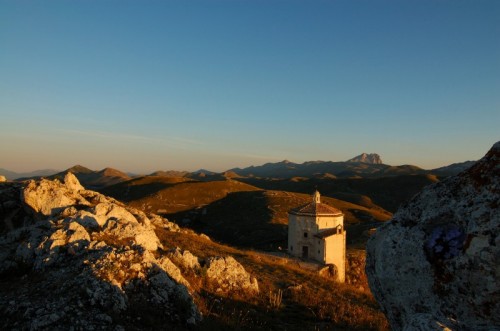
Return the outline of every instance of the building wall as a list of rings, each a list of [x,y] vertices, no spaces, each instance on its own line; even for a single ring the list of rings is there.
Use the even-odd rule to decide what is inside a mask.
[[[343,283],[345,280],[345,272],[346,250],[346,230],[341,233],[324,238],[325,246],[326,246],[325,259],[324,264],[333,264],[336,266],[338,274],[338,281]]]
[[[319,231],[314,217],[309,217],[294,215],[289,214],[288,239],[288,252],[292,255],[302,257],[303,252],[302,247],[307,245],[308,249],[308,258],[318,258],[318,248],[317,239],[313,236]],[[307,237],[305,237],[304,233],[307,233]]]
[[[343,231],[338,234],[327,237],[323,239],[315,237],[314,235],[331,228],[335,228],[340,225],[343,230],[343,215],[323,217],[303,216],[289,214],[288,233],[288,250],[289,254],[299,257],[303,257],[303,247],[306,246],[308,251],[308,258],[314,259],[325,264],[334,264],[337,268],[339,282],[345,282],[346,231]],[[307,238],[303,235],[307,232]]]
[[[316,217],[316,222],[318,230],[323,230],[337,227],[338,225],[342,225],[343,227],[343,215],[338,215],[340,216],[320,216]]]

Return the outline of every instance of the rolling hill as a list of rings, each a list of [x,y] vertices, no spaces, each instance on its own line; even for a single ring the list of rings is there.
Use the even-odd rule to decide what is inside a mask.
[[[219,241],[238,246],[265,249],[276,249],[280,246],[286,247],[287,234],[288,210],[310,201],[310,190],[305,194],[288,192],[284,190],[266,189],[237,180],[228,179],[217,181],[197,181],[184,177],[173,178],[145,176],[104,188],[101,192],[124,202],[131,206],[147,212],[153,212],[161,214],[173,221],[208,235]],[[352,235],[348,236],[350,247],[363,247],[367,237],[365,231],[390,218],[392,214],[375,204],[369,197],[351,194],[338,197],[349,198],[351,202],[324,196],[324,202],[344,211],[347,228]]]
[[[208,205],[177,213],[167,215],[169,219],[190,227],[196,231],[204,233],[218,241],[239,247],[252,248],[270,250],[276,250],[280,247],[286,247],[287,237],[288,211],[293,208],[302,205],[311,201],[311,195],[271,190],[267,191],[262,190],[258,191],[244,191],[230,193],[225,197]],[[368,238],[366,230],[379,225],[390,218],[392,214],[377,206],[369,208],[333,198],[323,197],[321,202],[334,206],[343,212],[348,235],[348,247],[353,248],[362,248]]]
[[[340,199],[344,199],[350,202],[371,207],[371,203],[391,212],[395,212],[400,204],[408,200],[421,190],[425,186],[439,181],[435,175],[426,175],[409,175],[374,178],[301,178],[281,179],[259,178],[240,178],[236,180],[268,190],[277,190],[310,194],[316,188],[321,192],[323,196],[336,197]]]
[[[466,161],[464,162],[456,163],[446,166],[438,168],[431,170],[431,172],[437,175],[442,176],[450,176],[455,175],[469,168],[474,164],[477,162],[475,161]]]
[[[153,212],[161,214],[170,214],[193,209],[206,205],[223,198],[228,194],[233,192],[250,191],[256,191],[260,189],[248,184],[229,179],[225,180],[211,181],[195,181],[189,178],[183,177],[178,177],[174,178],[145,176],[107,187],[101,190],[102,193],[111,196],[136,208],[149,212]]]
[[[106,168],[99,171],[94,171],[80,165],[75,165],[75,166],[53,175],[48,177],[52,179],[56,178],[62,180],[67,173],[70,172],[74,174],[85,188],[95,190],[100,189],[107,186],[126,181],[132,179],[126,174],[118,170],[111,168]]]

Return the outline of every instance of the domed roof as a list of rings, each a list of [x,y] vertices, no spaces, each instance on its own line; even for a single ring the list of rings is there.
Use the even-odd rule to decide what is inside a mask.
[[[317,190],[313,195],[313,201],[309,203],[290,210],[288,213],[301,216],[338,216],[343,215],[341,211],[335,208],[320,202],[320,195]]]

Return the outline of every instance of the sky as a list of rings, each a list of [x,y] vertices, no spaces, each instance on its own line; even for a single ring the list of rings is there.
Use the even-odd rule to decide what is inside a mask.
[[[500,137],[500,0],[392,0],[298,1],[274,0],[132,1],[124,0],[48,1],[0,0],[0,167],[19,172],[40,169],[66,169],[77,163],[98,171],[106,166],[141,174],[159,170],[196,170],[202,168],[218,171],[287,159],[299,163],[313,160],[344,161],[363,152],[380,154],[385,164],[412,164],[428,169],[482,157]]]

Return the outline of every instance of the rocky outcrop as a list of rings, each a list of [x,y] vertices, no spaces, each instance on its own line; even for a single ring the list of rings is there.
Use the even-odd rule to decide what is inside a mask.
[[[228,256],[226,257],[217,257],[209,258],[206,262],[206,276],[218,286],[217,291],[219,292],[242,291],[248,293],[253,293],[255,294],[259,292],[258,281],[247,273],[243,266],[232,257]]]
[[[83,197],[79,193],[83,188],[73,174],[68,173],[65,178],[64,183],[59,182],[58,180],[52,181],[44,179],[37,181],[32,180],[23,190],[23,200],[26,205],[44,216],[50,216],[59,212],[65,208],[71,206],[90,206],[91,204]]]
[[[13,183],[0,187],[3,220],[15,210],[22,214],[23,222],[12,222],[0,239],[0,275],[25,274],[26,284],[2,290],[0,315],[5,316],[0,324],[0,328],[7,329],[14,327],[22,329],[66,329],[70,326],[79,329],[111,328],[136,305],[138,300],[152,303],[158,315],[168,323],[181,324],[194,324],[202,318],[189,291],[189,284],[176,266],[167,256],[154,254],[162,246],[154,231],[156,227],[146,214],[93,191],[86,191],[72,174],[68,173],[63,182],[46,180],[32,181],[24,185]],[[179,229],[166,220],[153,215],[154,222],[164,228]],[[32,279],[30,270],[36,271],[36,278]]]
[[[204,277],[228,290],[237,289],[254,293],[258,287],[256,280],[252,282],[242,266],[232,258],[210,260],[207,265],[208,271],[205,276],[201,271],[200,260],[187,250],[164,248],[155,231],[189,232],[157,215],[148,214],[93,191],[86,190],[72,174],[68,172],[63,181],[45,179],[23,183],[9,182],[0,184],[0,314],[0,329],[60,330],[123,329],[159,328],[159,325],[146,326],[140,322],[142,312],[165,328],[184,328],[198,323],[202,317],[192,297],[195,291],[182,272],[188,271],[190,277]]]
[[[483,158],[470,168],[456,176],[427,187],[397,212],[392,220],[377,230],[367,244],[366,270],[371,290],[387,316],[394,330],[495,330],[500,329],[500,236],[500,141]]]
[[[355,162],[371,164],[383,164],[381,157],[378,154],[374,153],[369,154],[365,153],[363,153],[345,162]]]

